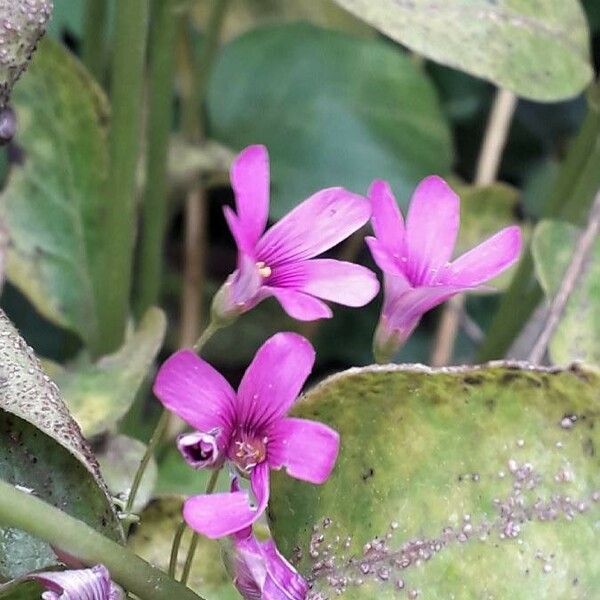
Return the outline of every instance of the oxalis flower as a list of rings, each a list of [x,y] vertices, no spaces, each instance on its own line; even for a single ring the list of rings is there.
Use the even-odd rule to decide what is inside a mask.
[[[269,163],[266,147],[256,144],[243,150],[233,163],[231,170],[231,182],[235,195],[237,214],[226,206],[225,216],[238,248],[237,270],[230,276],[215,297],[213,304],[213,317],[216,322],[226,322],[247,311],[269,296],[274,296],[290,316],[301,321],[332,317],[331,309],[321,300],[326,300],[353,307],[363,306],[373,299],[380,288],[375,275],[364,267],[340,260],[314,258],[342,241],[366,223],[371,216],[371,207],[367,199],[338,187],[321,190],[299,205],[280,221],[265,232],[269,207]]]
[[[411,335],[424,313],[460,292],[477,288],[509,267],[518,259],[522,244],[520,228],[516,226],[507,227],[455,260],[450,261],[455,246],[460,220],[460,200],[444,180],[436,176],[430,176],[419,184],[412,197],[405,223],[388,183],[380,180],[373,182],[369,194],[373,207],[372,225],[376,236],[367,239],[373,258],[384,274],[384,304],[374,340],[375,355],[381,361],[389,359]]]
[[[304,579],[284,557],[279,552],[273,540],[260,541],[254,536],[251,526],[231,535],[232,549],[226,555],[229,570],[233,578],[234,585],[245,600],[306,600],[308,592],[308,584]],[[232,483],[232,492],[240,491],[236,477]]]
[[[291,333],[278,333],[265,342],[246,371],[236,393],[220,374],[192,351],[182,350],[170,357],[159,370],[153,390],[166,408],[179,416],[198,431],[179,437],[178,447],[189,464],[196,468],[219,468],[226,461],[240,473],[249,478],[254,500],[251,505],[249,492],[239,491],[192,497],[184,504],[184,518],[193,529],[211,538],[218,538],[241,530],[251,525],[265,510],[269,495],[269,469],[286,468],[289,475],[316,484],[325,482],[333,469],[339,446],[339,436],[335,431],[318,422],[286,417],[287,410],[292,406],[313,366],[315,353],[309,342],[301,336]]]
[[[111,581],[109,571],[102,565],[97,565],[88,569],[41,572],[28,575],[27,579],[35,580],[46,589],[40,597],[44,600],[124,600],[125,596],[122,590]]]

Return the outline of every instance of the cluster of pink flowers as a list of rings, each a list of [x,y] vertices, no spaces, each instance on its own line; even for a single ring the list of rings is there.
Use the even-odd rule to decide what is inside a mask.
[[[332,317],[331,310],[324,300],[356,308],[368,304],[377,294],[380,286],[374,273],[365,267],[332,259],[316,258],[371,221],[375,236],[366,239],[376,265],[383,271],[384,293],[383,307],[374,338],[375,354],[389,359],[413,332],[423,314],[461,291],[475,289],[513,264],[520,254],[521,238],[519,227],[507,227],[463,256],[451,261],[459,226],[459,198],[442,179],[433,175],[422,181],[414,193],[405,223],[388,183],[375,180],[366,198],[337,187],[319,191],[266,231],[269,203],[269,168],[267,150],[262,146],[250,146],[237,157],[230,172],[238,212],[225,208],[225,216],[238,249],[237,268],[218,292],[213,303],[213,319],[222,326],[268,297],[273,295],[289,315],[301,321]],[[304,600],[308,594],[308,584],[278,551],[273,541],[258,541],[251,527],[265,510],[269,499],[269,470],[284,468],[290,476],[315,484],[326,482],[336,463],[340,440],[336,431],[321,423],[287,416],[313,367],[316,352],[308,341],[295,333],[278,333],[262,344],[235,391],[220,373],[191,350],[181,350],[170,357],[159,370],[153,390],[165,407],[189,424],[194,431],[181,435],[176,443],[187,464],[196,469],[221,469],[226,464],[232,474],[230,492],[193,496],[184,503],[184,518],[192,529],[210,538],[230,537],[234,547],[234,583],[244,598],[255,600]],[[102,566],[73,576],[88,591],[79,595],[56,595],[71,584],[60,575],[47,576],[46,583],[54,587],[43,598],[88,598],[92,600],[112,600],[117,594]],[[249,481],[249,490],[240,488],[240,477]]]
[[[433,176],[422,181],[413,197],[405,224],[388,183],[375,180],[366,199],[339,187],[319,191],[266,231],[269,201],[269,170],[267,150],[262,146],[250,146],[237,157],[230,172],[238,213],[226,207],[225,216],[238,249],[237,268],[217,294],[213,303],[213,319],[226,324],[272,295],[292,318],[306,320],[332,317],[325,300],[356,308],[369,303],[379,291],[379,283],[370,269],[350,263],[318,257],[372,220],[375,236],[366,239],[374,259],[384,274],[384,304],[374,343],[376,352],[389,357],[405,342],[425,312],[461,291],[475,288],[516,262],[521,243],[519,227],[508,227],[462,257],[450,262],[459,226],[459,199],[441,178]],[[269,470],[284,468],[290,476],[316,484],[324,483],[332,472],[339,449],[339,435],[324,424],[286,416],[312,369],[316,353],[308,341],[295,333],[278,333],[264,343],[247,369],[236,393],[217,371],[190,349],[177,352],[161,366],[153,390],[166,408],[179,416],[195,430],[178,438],[178,449],[192,468],[220,468],[226,463],[234,474],[231,492],[191,497],[184,504],[184,517],[190,528],[212,539],[231,535],[236,551],[234,583],[244,598],[271,600],[304,599],[309,591],[305,581],[280,554],[272,541],[258,542],[252,533],[252,525],[266,509],[269,496]],[[240,490],[238,476],[249,479],[250,491]]]

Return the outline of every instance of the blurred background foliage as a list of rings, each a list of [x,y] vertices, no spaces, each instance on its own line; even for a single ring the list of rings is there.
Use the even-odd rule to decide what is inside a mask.
[[[373,178],[389,179],[403,210],[418,180],[433,172],[449,179],[462,198],[461,253],[508,223],[519,222],[533,245],[533,259],[494,282],[496,292],[468,296],[450,363],[457,364],[510,355],[525,358],[528,339],[515,340],[545,296],[552,299],[570,255],[600,177],[600,102],[597,87],[587,88],[600,64],[600,5],[597,0],[583,0],[590,36],[577,2],[553,3],[553,11],[533,13],[527,2],[515,2],[532,27],[477,26],[449,6],[436,19],[401,9],[387,20],[387,2],[311,0],[158,0],[151,1],[147,80],[143,81],[143,145],[135,177],[136,201],[130,208],[115,203],[110,125],[111,67],[115,37],[115,1],[56,0],[48,37],[40,45],[30,69],[14,89],[13,104],[19,119],[19,133],[2,155],[0,212],[10,238],[8,273],[0,304],[59,384],[71,410],[97,452],[111,492],[117,496],[125,491],[159,413],[149,389],[154,365],[184,343],[193,343],[206,320],[211,297],[235,266],[236,251],[221,210],[234,201],[226,173],[232,156],[249,143],[267,144],[272,169],[270,220],[274,222],[318,188],[339,184],[364,194]],[[204,356],[235,384],[259,345],[276,330],[300,331],[315,343],[318,359],[312,381],[344,368],[372,363],[371,343],[381,297],[362,310],[337,308],[332,320],[308,325],[291,321],[274,301],[267,300],[209,341]],[[203,487],[205,476],[186,467],[174,450],[164,447],[146,476],[139,508],[155,494],[163,500],[150,506],[151,517],[136,533],[133,546],[150,557],[156,539],[169,535],[180,498]],[[130,301],[138,318],[105,340],[107,276],[107,215],[131,210],[131,238],[136,236]],[[598,362],[600,292],[597,285],[598,250],[550,348],[550,359],[557,364],[579,359]],[[498,84],[520,96],[496,180],[503,183],[473,186],[486,125]],[[429,362],[443,308],[430,312],[396,359],[400,362]],[[362,240],[363,230],[330,253],[375,268]],[[168,198],[152,226],[157,228],[151,239],[147,208],[152,194]],[[207,566],[194,580],[199,586],[208,572],[225,599],[232,589]],[[147,259],[155,251],[159,269],[147,280]],[[590,315],[582,329],[581,310]]]

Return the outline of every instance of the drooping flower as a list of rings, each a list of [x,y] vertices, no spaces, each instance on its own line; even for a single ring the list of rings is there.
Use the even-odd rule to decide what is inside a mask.
[[[308,584],[304,579],[285,558],[281,555],[272,539],[261,541],[257,540],[250,526],[231,535],[232,549],[228,562],[234,585],[245,600],[305,600],[308,593]],[[232,483],[232,492],[240,491],[235,477]]]
[[[384,273],[384,304],[374,340],[375,353],[379,360],[390,358],[408,338],[417,326],[423,314],[458,293],[477,288],[509,267],[518,259],[522,244],[520,228],[516,226],[507,227],[463,255],[451,261],[457,237],[460,219],[460,200],[444,180],[436,176],[430,176],[420,183],[413,194],[405,223],[388,183],[380,180],[373,182],[368,193],[373,205],[372,224],[376,237],[366,238],[375,261]]]
[[[339,446],[339,434],[323,424],[308,420],[285,417],[288,410],[293,404],[313,366],[315,353],[310,343],[303,337],[293,333],[278,333],[266,341],[258,351],[243,377],[236,393],[216,370],[190,350],[178,351],[164,363],[157,374],[153,390],[165,407],[195,428],[197,432],[180,437],[178,446],[187,462],[195,468],[209,467],[218,468],[226,461],[249,479],[255,501],[251,506],[249,493],[243,491],[197,496],[187,500],[184,506],[184,518],[193,529],[211,538],[219,538],[250,526],[266,508],[269,495],[269,469],[285,468],[290,476],[317,484],[326,482],[334,466]]]
[[[322,300],[330,301],[352,307],[363,306],[373,299],[380,287],[375,276],[368,268],[340,260],[314,258],[338,244],[366,223],[371,216],[371,207],[367,199],[338,187],[321,190],[303,202],[280,221],[266,231],[269,206],[269,162],[266,147],[259,145],[248,147],[239,154],[231,167],[231,182],[235,195],[237,213],[226,206],[225,216],[238,249],[237,269],[227,280],[215,297],[213,304],[213,314],[216,321],[227,321],[252,308],[268,296],[274,296],[291,317],[301,320],[312,320],[331,317],[332,311]]]
[[[125,596],[122,590],[111,581],[109,571],[102,565],[97,565],[88,569],[43,572],[28,574],[27,579],[35,580],[46,589],[40,597],[44,600],[124,600]]]

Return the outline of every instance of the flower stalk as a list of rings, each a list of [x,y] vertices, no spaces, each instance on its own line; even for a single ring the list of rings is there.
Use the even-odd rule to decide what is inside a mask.
[[[136,175],[141,142],[142,99],[149,6],[149,0],[117,0],[116,5],[115,26],[111,88],[112,117],[109,143],[110,153],[109,181],[107,185],[105,219],[102,227],[98,229],[100,238],[98,242],[103,249],[102,268],[98,269],[100,277],[95,283],[99,328],[99,335],[94,350],[96,354],[105,354],[115,350],[123,341],[129,310],[133,251],[135,235],[135,209]]]
[[[82,59],[84,64],[92,75],[100,84],[104,84],[104,79],[106,64],[106,38],[108,19],[108,4],[107,0],[87,0],[85,12],[83,44],[82,51]]]
[[[158,302],[162,270],[162,260],[165,231],[168,218],[167,187],[167,171],[169,139],[174,113],[173,93],[176,27],[178,18],[175,12],[177,0],[154,0],[153,7],[149,65],[148,124],[148,138],[146,162],[146,183],[144,196],[143,215],[140,244],[138,293],[136,312],[138,316],[144,314],[148,308]]]
[[[0,480],[0,526],[19,529],[37,537],[88,565],[103,564],[109,571],[113,580],[124,588],[141,598],[151,598],[155,600],[203,600],[202,597],[149,564],[126,548],[100,534],[96,530],[29,493],[18,490],[7,482]]]

